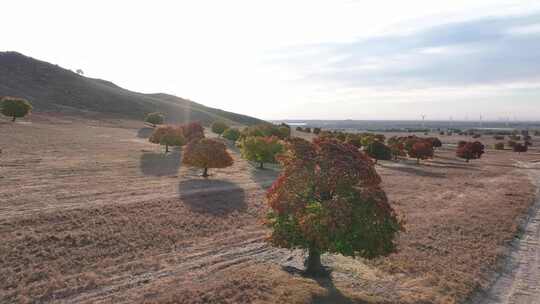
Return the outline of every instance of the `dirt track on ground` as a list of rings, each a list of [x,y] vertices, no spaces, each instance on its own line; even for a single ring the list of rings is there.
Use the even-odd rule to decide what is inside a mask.
[[[533,303],[540,303],[540,192],[538,192],[536,201],[523,224],[523,231],[520,237],[515,239],[512,243],[511,252],[502,271],[491,288],[487,292],[479,294],[473,302],[476,304],[510,304]],[[532,181],[540,188],[540,171],[536,170],[529,170],[529,175]],[[528,169],[540,168],[540,163],[520,163],[521,166]]]

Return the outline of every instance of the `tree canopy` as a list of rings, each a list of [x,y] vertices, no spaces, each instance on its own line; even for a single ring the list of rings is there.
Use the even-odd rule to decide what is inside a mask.
[[[456,156],[460,158],[466,159],[467,163],[471,159],[477,159],[481,158],[482,154],[484,154],[484,145],[481,143],[477,141],[473,142],[467,142],[463,144],[456,149]]]
[[[32,110],[32,106],[28,100],[22,98],[5,96],[0,99],[0,110],[3,115],[7,116],[12,118],[12,121],[14,121],[18,118],[26,116]]]
[[[233,163],[233,159],[226,149],[225,145],[222,141],[215,139],[204,138],[199,140],[194,140],[188,143],[184,149],[182,161],[183,164],[203,169],[202,177],[208,177],[208,168],[223,168],[231,166]]]
[[[222,136],[227,139],[233,141],[235,141],[239,139],[241,134],[239,130],[235,128],[228,128],[223,132]]]
[[[164,120],[164,116],[162,113],[156,112],[152,112],[154,113],[148,113],[145,118],[145,122],[149,123],[150,124],[155,127],[157,125],[163,124]]]
[[[182,129],[180,127],[168,126],[161,126],[156,128],[152,134],[149,138],[149,141],[156,144],[164,145],[167,150],[164,152],[169,152],[168,146],[181,146],[185,144],[185,139],[182,133]]]
[[[276,163],[276,155],[281,152],[283,148],[279,138],[274,136],[266,137],[251,136],[243,139],[240,143],[242,157],[250,161],[259,163],[259,168],[263,168],[265,163]]]
[[[229,128],[229,127],[225,122],[221,121],[216,121],[211,125],[211,129],[213,133],[217,134],[222,135],[225,130]]]
[[[268,191],[267,198],[271,210],[267,218],[267,225],[273,229],[269,240],[275,245],[286,248],[305,248],[309,254],[306,262],[307,272],[316,273],[321,270],[320,254],[325,252],[338,253],[345,255],[373,258],[396,251],[395,237],[402,228],[401,222],[390,205],[386,195],[380,186],[381,180],[370,158],[354,146],[331,139],[316,140],[312,143],[299,138],[293,138],[287,143],[285,152],[279,156],[279,161],[283,168],[279,177]]]

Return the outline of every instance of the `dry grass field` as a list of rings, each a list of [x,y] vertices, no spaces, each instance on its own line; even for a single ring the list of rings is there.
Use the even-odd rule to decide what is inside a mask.
[[[259,222],[266,211],[264,192],[278,174],[277,168],[260,170],[241,159],[237,150],[229,144],[235,163],[232,167],[210,171],[211,177],[207,180],[199,177],[200,172],[181,166],[181,149],[163,155],[161,148],[146,141],[150,131],[133,121],[92,121],[67,117],[34,115],[31,122],[0,123],[0,303],[370,303],[462,303],[473,291],[487,286],[507,245],[518,233],[518,223],[533,201],[535,190],[518,161],[538,161],[540,156],[536,151],[519,155],[508,151],[488,150],[483,158],[469,163],[456,159],[452,147],[441,147],[434,159],[417,166],[413,160],[398,162],[380,162],[377,168],[393,206],[406,220],[406,232],[400,236],[398,253],[385,258],[369,261],[326,255],[322,261],[333,269],[332,278],[315,280],[301,276],[302,252],[272,248],[264,242],[267,231]],[[445,142],[454,142],[460,139],[440,137]]]

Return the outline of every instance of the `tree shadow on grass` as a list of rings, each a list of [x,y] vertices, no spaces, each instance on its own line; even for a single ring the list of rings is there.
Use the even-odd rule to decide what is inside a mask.
[[[140,128],[137,132],[137,137],[140,138],[149,138],[153,132],[154,130],[154,128],[148,127],[142,127],[144,128]]]
[[[424,177],[443,178],[447,177],[446,174],[438,172],[434,172],[426,170],[420,168],[420,166],[416,167],[401,165],[397,166],[395,166],[382,165],[380,166],[386,169],[393,170],[406,173]]]
[[[363,303],[367,304],[367,302],[358,300],[354,300],[344,295],[340,290],[336,288],[331,277],[316,277],[315,280],[319,285],[327,290],[327,294],[323,295],[317,295],[312,298],[312,303],[319,304],[363,304]]]
[[[146,152],[141,155],[140,162],[140,168],[141,172],[145,175],[154,176],[164,176],[177,175],[181,164],[181,154],[180,150],[176,149],[168,153],[164,153]]]
[[[280,170],[279,172],[279,167],[276,166],[278,165],[272,165],[272,167],[268,168],[264,168],[262,169],[254,167],[254,166],[249,169],[252,179],[261,187],[265,189],[269,188],[277,178],[279,176]],[[270,165],[266,164],[264,165],[268,166]]]
[[[178,188],[179,197],[186,206],[191,210],[195,212],[209,214],[217,216],[226,215],[235,211],[242,211],[247,208],[244,189],[235,184],[228,181],[199,178],[197,179],[192,179],[180,182]]]

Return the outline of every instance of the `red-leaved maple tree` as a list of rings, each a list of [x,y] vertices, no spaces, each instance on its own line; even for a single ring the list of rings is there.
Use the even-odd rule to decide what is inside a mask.
[[[473,142],[466,142],[465,144],[461,144],[457,149],[456,152],[456,156],[460,158],[464,158],[468,163],[470,159],[477,159],[481,158],[482,154],[484,154],[484,145],[481,143],[477,141]]]
[[[396,250],[395,238],[403,226],[390,205],[386,195],[380,186],[381,180],[375,169],[371,159],[352,145],[332,139],[316,139],[312,143],[299,138],[292,138],[286,144],[286,151],[277,158],[282,166],[281,174],[268,191],[267,198],[271,210],[267,218],[267,225],[273,229],[269,238],[272,244],[285,248],[302,248],[308,251],[306,262],[306,272],[310,274],[324,273],[320,259],[321,253],[327,252],[370,258],[388,254]]]

